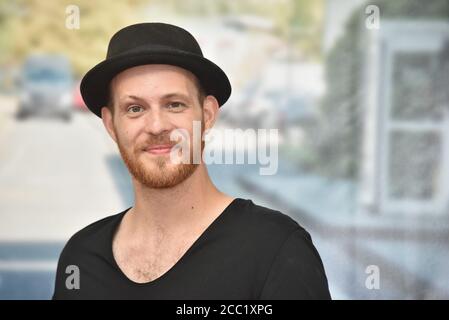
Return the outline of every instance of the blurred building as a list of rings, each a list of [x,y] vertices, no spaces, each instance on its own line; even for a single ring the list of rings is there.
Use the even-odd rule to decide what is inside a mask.
[[[397,213],[435,215],[448,214],[449,196],[449,102],[445,100],[437,100],[448,90],[449,84],[446,78],[438,76],[444,62],[443,50],[449,41],[449,22],[434,20],[423,21],[396,19],[398,20],[383,20],[380,29],[366,32],[366,51],[363,71],[364,87],[360,103],[365,107],[364,130],[360,199],[363,208],[380,213]]]

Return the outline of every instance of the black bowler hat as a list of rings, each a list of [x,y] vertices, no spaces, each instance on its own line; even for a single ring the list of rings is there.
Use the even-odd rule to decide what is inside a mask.
[[[80,90],[87,107],[98,116],[101,117],[101,108],[106,105],[108,101],[109,83],[114,76],[124,70],[136,66],[150,64],[167,64],[177,66],[190,71],[198,78],[207,95],[213,95],[217,100],[220,106],[226,102],[231,93],[231,86],[228,78],[221,68],[203,56],[200,46],[195,39],[188,31],[173,25],[162,23],[141,23],[126,27],[118,31],[111,39],[109,43],[106,59],[88,71],[81,81]]]

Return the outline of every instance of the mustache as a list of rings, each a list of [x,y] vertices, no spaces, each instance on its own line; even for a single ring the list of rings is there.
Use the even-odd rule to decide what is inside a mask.
[[[181,139],[173,140],[170,139],[170,133],[163,133],[165,134],[156,135],[158,136],[152,135],[148,136],[146,140],[140,145],[139,144],[139,149],[144,150],[159,145],[168,145],[171,147],[175,146],[177,143],[181,141]]]

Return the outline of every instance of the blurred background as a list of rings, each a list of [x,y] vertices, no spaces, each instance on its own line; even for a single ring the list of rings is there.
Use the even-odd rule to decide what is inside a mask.
[[[219,64],[229,76],[233,87],[232,97],[221,110],[218,130],[229,128],[279,128],[279,170],[274,176],[259,175],[259,165],[209,165],[210,174],[220,189],[234,196],[247,198],[290,215],[309,231],[325,265],[333,299],[449,299],[449,35],[449,0],[390,0],[386,1],[340,0],[180,0],[76,1],[0,0],[0,299],[48,299],[52,296],[57,260],[61,249],[72,234],[94,221],[119,212],[132,205],[133,197],[129,176],[113,143],[104,130],[100,119],[87,111],[79,92],[79,81],[86,71],[105,57],[109,39],[119,29],[132,23],[155,21],[172,23],[188,29],[202,45],[204,55]]]

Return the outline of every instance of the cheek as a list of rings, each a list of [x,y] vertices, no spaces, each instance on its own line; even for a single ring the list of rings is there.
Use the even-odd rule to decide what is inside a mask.
[[[137,136],[138,136],[138,132],[133,131],[128,128],[118,127],[115,132],[117,138],[121,146],[128,148],[133,146],[136,142]]]
[[[177,128],[182,128],[186,130],[190,133],[192,133],[193,132],[195,127],[199,127],[200,123],[202,126],[203,119],[203,115],[201,111],[195,110],[197,111],[187,114],[179,119],[175,119],[177,120],[175,124]]]

